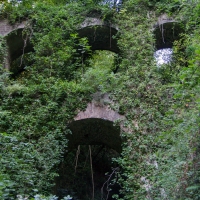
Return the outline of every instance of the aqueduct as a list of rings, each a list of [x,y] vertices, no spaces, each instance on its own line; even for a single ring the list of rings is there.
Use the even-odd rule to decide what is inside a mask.
[[[103,21],[102,19],[94,17],[87,17],[79,27],[78,32],[80,37],[87,37],[92,50],[108,50],[117,53],[120,51],[117,42],[116,35],[119,30],[117,25],[115,25],[107,21]],[[27,27],[27,21],[22,21],[21,23],[11,24],[5,18],[0,21],[0,35],[6,38],[8,51],[5,62],[5,66],[8,70],[10,67],[10,63],[23,54],[34,50],[30,42],[31,41],[26,41],[25,45],[25,39],[22,35],[22,31]],[[164,48],[170,48],[173,46],[173,42],[179,38],[180,34],[183,30],[177,22],[171,18],[164,14],[159,17],[157,22],[153,26],[153,30],[155,38],[155,49],[158,50]]]
[[[94,98],[91,103],[89,103],[86,110],[81,112],[74,118],[74,122],[72,122],[69,126],[73,133],[70,137],[70,144],[73,148],[79,144],[94,144],[105,143],[105,144],[119,152],[121,152],[120,127],[113,126],[113,123],[117,120],[121,120],[125,118],[112,110],[107,106],[99,106],[96,100]],[[99,18],[95,17],[87,17],[80,25],[78,31],[80,37],[87,37],[92,50],[108,50],[119,54],[119,48],[117,44],[117,40],[115,36],[119,30],[118,26],[110,23]],[[11,24],[5,18],[0,21],[0,35],[6,38],[8,52],[5,58],[5,66],[8,70],[10,67],[10,63],[23,54],[34,50],[29,40],[25,45],[22,31],[28,26],[27,21],[22,21],[21,23]],[[174,41],[178,39],[182,30],[177,22],[171,18],[164,14],[158,18],[158,22],[154,24],[152,29],[154,33],[155,39],[155,49],[158,50],[164,48],[171,48]],[[112,138],[116,138],[114,143]],[[103,99],[106,97],[104,95]],[[101,136],[104,134],[104,137]]]
[[[88,104],[85,111],[79,111],[71,123],[68,124],[68,128],[71,130],[72,134],[68,136],[69,142],[69,149],[75,149],[80,145],[104,145],[120,154],[122,151],[122,145],[121,131],[125,130],[123,124],[125,117],[116,112],[109,107],[108,104],[112,103],[107,94],[101,94],[95,93],[93,96],[93,100]],[[94,17],[87,17],[78,30],[78,32],[80,37],[87,37],[92,50],[108,50],[117,53],[120,51],[118,46],[116,37],[113,37],[121,30],[115,25]],[[10,69],[10,63],[25,53],[33,51],[33,47],[29,41],[25,44],[22,32],[27,27],[27,22],[25,21],[13,25],[9,24],[7,20],[0,20],[0,34],[6,38],[7,44],[7,55],[5,58],[5,68]],[[157,23],[152,28],[155,38],[155,49],[170,48],[172,47],[174,41],[178,39],[182,30],[176,21],[162,14],[159,18]],[[115,127],[114,123],[119,120],[119,124]]]
[[[89,45],[91,46],[91,50],[108,50],[117,53],[119,52],[119,49],[117,45],[117,40],[112,37],[117,34],[118,28],[112,24],[108,22],[102,20],[98,18],[87,17],[79,27],[77,31],[80,37],[87,37],[88,39]],[[12,61],[19,57],[24,53],[29,53],[27,52],[33,51],[33,48],[30,42],[31,41],[25,41],[25,39],[22,34],[23,30],[28,26],[27,21],[25,21],[11,25],[8,21],[9,20],[2,19],[4,20],[0,20],[0,34],[1,36],[6,37],[7,44],[7,48],[8,50],[5,62],[5,67],[10,70],[10,65]]]
[[[115,121],[124,118],[112,110],[107,106],[99,106],[97,102],[93,98],[93,101],[88,105],[87,109],[83,113],[82,111],[75,117],[74,121],[69,126],[73,133],[73,134],[69,136],[69,147],[73,148],[81,144],[85,145],[89,144],[93,145],[104,144],[120,153],[121,152],[121,148],[120,127],[112,126]],[[88,17],[79,27],[78,32],[80,37],[88,37],[89,44],[92,50],[108,50],[114,52],[119,52],[116,39],[113,39],[113,36],[117,33],[118,29],[117,26],[115,26],[98,18],[94,18]],[[31,44],[28,40],[25,46],[22,31],[27,27],[27,22],[25,21],[13,25],[9,24],[7,20],[0,20],[0,35],[6,37],[8,51],[5,62],[5,66],[9,71],[11,62],[22,55],[23,53],[27,53],[34,50]],[[113,142],[113,138],[116,138],[115,142]],[[100,100],[104,99],[104,97]]]

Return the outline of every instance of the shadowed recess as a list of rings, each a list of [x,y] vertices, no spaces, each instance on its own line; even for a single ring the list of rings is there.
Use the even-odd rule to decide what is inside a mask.
[[[103,199],[112,200],[112,194],[119,194],[120,186],[118,183],[118,175],[120,168],[116,162],[113,162],[113,159],[118,158],[122,150],[121,146],[120,127],[118,126],[114,126],[113,122],[105,119],[99,118],[87,118],[74,121],[67,127],[71,129],[72,134],[68,135],[68,151],[65,153],[63,161],[60,165],[59,170],[59,177],[55,179],[56,183],[54,188],[54,192],[60,199],[69,194],[75,199],[79,199],[86,200],[91,199],[92,195],[97,200]]]
[[[28,39],[27,40],[25,35],[24,37],[22,33],[23,31],[23,29],[19,29],[15,31],[14,31],[7,36],[7,44],[8,44],[10,60],[12,61],[14,60],[23,54],[28,52],[33,51],[33,47]]]
[[[172,21],[170,22],[162,23],[158,25],[157,24],[154,31],[155,39],[156,39],[155,46],[156,50],[167,48],[172,48],[174,40],[175,41],[180,39],[180,34],[183,33],[183,28],[182,30],[181,25],[176,22]]]
[[[21,56],[29,52],[33,51],[33,46],[30,42],[28,38],[25,34],[23,37],[23,29],[18,29],[8,34],[10,35],[6,36],[6,37],[8,48],[8,62],[9,66],[7,66],[8,70],[10,68],[10,64],[15,60]],[[13,69],[11,68],[10,70],[15,73],[22,70],[21,68],[23,68],[23,65],[17,68]]]
[[[119,52],[119,49],[117,45],[117,40],[114,36],[117,34],[117,30],[114,28],[110,26],[102,25],[97,25],[93,26],[88,26],[83,28],[78,31],[80,37],[87,37],[88,39],[89,45],[90,45],[92,50],[108,50],[117,53]]]
[[[120,127],[118,126],[114,126],[112,121],[102,119],[94,118],[87,118],[89,119],[84,119],[75,121],[70,124],[69,127],[72,132],[72,134],[68,136],[69,142],[69,149],[74,148],[75,148],[79,145],[99,145],[103,144],[107,146],[112,149],[116,150],[119,154],[122,151],[121,146]]]

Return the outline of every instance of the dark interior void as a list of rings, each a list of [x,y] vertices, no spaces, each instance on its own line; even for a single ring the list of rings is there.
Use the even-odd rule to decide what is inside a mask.
[[[93,194],[95,200],[103,200],[101,199],[113,200],[112,196],[115,194],[119,194],[120,186],[118,183],[118,177],[120,170],[118,164],[113,160],[119,156],[122,150],[121,143],[120,131],[120,127],[113,125],[113,122],[107,120],[94,118],[90,118],[72,122],[69,127],[73,133],[67,138],[69,139],[68,150],[64,156],[63,162],[60,164],[59,171],[59,176],[56,181],[56,185],[54,189],[54,193],[61,199],[65,196],[70,195],[77,200],[88,200],[92,199]]]
[[[10,60],[11,62],[19,57],[23,54],[28,52],[33,51],[33,47],[30,42],[28,38],[26,38],[26,36],[22,34],[23,30],[24,29],[19,29],[15,31],[14,31],[7,36],[7,42],[9,50],[9,54]]]
[[[20,73],[24,70],[26,59],[25,60],[26,54],[26,53],[34,51],[33,50],[33,46],[26,35],[23,35],[23,29],[19,29],[15,31],[14,31],[7,36],[7,42],[9,55],[10,71],[15,75],[21,74]]]
[[[72,122],[69,126],[69,127],[72,132],[72,134],[68,136],[69,142],[69,149],[73,148],[77,148],[78,145],[101,145],[103,144],[112,149],[113,149],[118,152],[121,153],[122,149],[121,145],[120,128],[119,126],[114,126],[112,121],[96,118],[89,118],[85,119],[79,120]]]
[[[105,199],[110,200],[115,199],[111,197],[115,194],[119,194],[120,186],[118,182],[118,178],[120,171],[120,169],[117,164],[112,161],[113,159],[118,157],[119,153],[114,150],[109,148],[104,145],[91,145],[91,157],[90,154],[89,145],[81,145],[76,148],[70,151],[66,154],[64,160],[61,164],[59,170],[59,176],[56,181],[56,185],[54,189],[54,193],[61,199],[69,194],[75,200],[92,200],[94,195],[94,200],[100,200]],[[90,166],[92,162],[92,167]]]
[[[22,55],[10,63],[10,67],[11,77],[13,78],[17,78],[22,74],[24,73],[22,72],[26,72],[26,68],[27,66],[31,66],[33,63],[34,62],[30,60],[29,53],[25,53],[27,54]]]
[[[173,47],[173,43],[175,40],[179,40],[181,36],[181,33],[183,33],[183,29],[182,28],[178,23],[174,22],[167,22],[169,23],[164,23],[156,27],[154,32],[155,38],[155,46],[156,50],[158,50],[166,48],[171,48]]]
[[[104,26],[91,26],[83,28],[78,31],[80,37],[87,37],[92,50],[108,50],[117,53],[119,53],[119,49],[117,44],[117,40],[115,36],[117,34],[117,30],[111,27],[103,25]]]

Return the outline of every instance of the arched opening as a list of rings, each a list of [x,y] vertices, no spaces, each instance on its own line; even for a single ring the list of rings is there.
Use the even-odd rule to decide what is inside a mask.
[[[180,34],[182,31],[181,25],[174,21],[169,21],[167,22],[161,22],[160,24],[156,25],[154,32],[155,38],[156,38],[155,47],[157,50],[167,48],[172,48],[173,44],[174,41],[180,39]]]
[[[88,39],[88,45],[91,46],[91,50],[93,51],[104,50],[111,52],[110,55],[115,53],[115,58],[117,58],[117,53],[119,53],[119,49],[117,45],[117,39],[113,37],[117,34],[117,29],[112,26],[112,24],[107,24],[107,22],[98,21],[99,19],[94,18],[93,22],[85,20],[85,21],[81,26],[82,28],[78,30],[79,34],[79,37],[82,38],[87,37]],[[6,63],[8,63],[6,67],[7,68],[12,72],[13,76],[16,76],[20,74],[30,62],[26,58],[27,53],[34,51],[33,46],[30,42],[29,37],[28,38],[26,34],[24,36],[23,32],[23,28],[21,28],[11,32],[6,38],[8,47],[8,59]],[[84,60],[88,58],[88,55],[82,55]],[[114,72],[117,71],[117,66],[116,69],[113,69]],[[97,25],[100,23],[102,25]]]
[[[78,82],[80,80],[83,86],[87,88],[92,86],[92,91],[95,92],[100,90],[104,91],[102,90],[106,89],[108,93],[112,88],[115,83],[115,73],[119,72],[121,59],[120,55],[108,50],[94,50],[96,51],[92,51],[90,55],[85,57],[84,61],[81,66],[80,65],[78,69],[76,72],[77,76],[81,78],[77,78]]]
[[[91,50],[108,50],[117,53],[119,53],[119,48],[118,48],[116,35],[118,31],[116,26],[114,26],[111,22],[107,21],[104,21],[98,18],[93,17],[89,17],[85,19],[85,20],[81,25],[80,29],[78,31],[80,37],[87,37],[88,39],[89,45],[91,46]]]
[[[156,52],[155,50],[154,57],[156,61],[157,65],[157,66],[161,66],[163,64],[169,64],[172,60],[173,53],[173,49],[172,49],[174,41],[179,40],[183,31],[183,30],[180,24],[175,21],[171,19],[167,19],[163,18],[165,19],[161,19],[157,25],[156,25],[154,30],[155,40],[155,46]]]
[[[97,118],[89,118],[85,119],[74,121],[68,125],[72,133],[68,137],[69,141],[68,152],[65,153],[64,159],[60,166],[59,171],[59,177],[56,181],[55,192],[60,198],[64,197],[66,195],[71,195],[75,199],[87,200],[92,199],[99,200],[104,199],[111,200],[113,194],[119,194],[120,187],[117,180],[120,169],[118,165],[113,160],[118,157],[122,151],[121,147],[120,126],[114,126],[113,122],[108,120]]]
[[[28,35],[24,34],[23,33],[24,28],[20,28],[20,29],[15,30],[8,34],[6,37],[8,48],[8,62],[7,62],[9,66],[6,67],[15,75],[23,71],[25,66],[24,63],[24,58],[26,53],[33,51],[33,46],[30,42]]]

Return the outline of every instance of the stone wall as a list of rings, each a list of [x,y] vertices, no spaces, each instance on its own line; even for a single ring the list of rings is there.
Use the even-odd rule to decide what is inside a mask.
[[[24,21],[20,23],[16,23],[12,25],[12,23],[11,25],[7,19],[1,19],[0,22],[0,35],[2,36],[6,36],[13,31],[19,29],[23,29],[25,27],[26,21]]]

